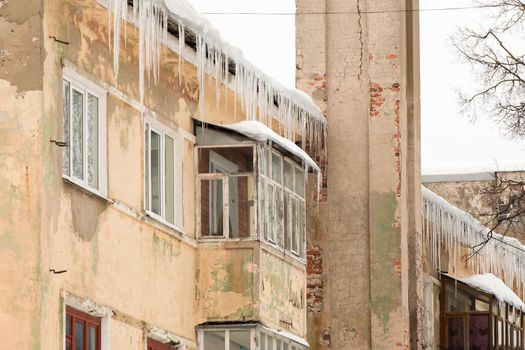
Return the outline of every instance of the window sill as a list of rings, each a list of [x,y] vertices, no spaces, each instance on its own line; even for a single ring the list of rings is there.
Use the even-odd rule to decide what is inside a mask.
[[[63,175],[63,179],[66,183],[75,187],[79,189],[83,192],[91,196],[96,197],[110,203],[114,202],[105,195],[98,191],[93,189],[78,181],[74,179]]]
[[[299,256],[291,252],[287,251],[282,248],[279,247],[272,243],[262,240],[261,239],[261,243],[265,250],[270,253],[286,261],[289,261],[294,262],[301,265],[301,266],[305,266],[306,264],[306,259],[302,258]]]
[[[188,235],[181,229],[169,223],[161,218],[156,214],[146,210],[144,217],[144,221],[152,226],[161,230],[174,237],[183,241],[187,241],[193,243],[195,246],[195,240]]]

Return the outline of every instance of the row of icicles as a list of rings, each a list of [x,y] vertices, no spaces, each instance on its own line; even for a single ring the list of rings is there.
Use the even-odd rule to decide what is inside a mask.
[[[449,204],[446,200],[422,186],[423,239],[424,249],[434,269],[441,271],[447,271],[451,266],[455,274],[465,266],[471,274],[492,273],[502,279],[506,285],[511,287],[516,286],[521,292],[521,296],[525,295],[525,271],[524,267],[525,259],[525,248],[515,239],[493,233],[493,237],[482,247],[482,243],[486,242],[490,230],[470,215]],[[446,252],[449,261],[442,261],[442,257]]]
[[[221,87],[231,86],[235,97],[234,106],[237,107],[237,99],[247,120],[257,120],[272,128],[272,121],[275,117],[279,122],[283,136],[295,142],[297,135],[302,135],[307,141],[311,149],[316,150],[326,149],[323,145],[326,135],[326,122],[320,111],[313,106],[308,111],[307,103],[296,103],[291,96],[281,89],[277,88],[256,73],[247,62],[235,61],[235,75],[229,75],[229,56],[212,40],[207,38],[202,34],[196,33],[197,77],[199,81],[199,109],[202,119],[206,120],[204,108],[206,74],[211,75],[215,81],[215,101],[218,107],[221,96]],[[153,77],[154,82],[158,83],[162,45],[167,42],[168,18],[170,14],[161,0],[132,0],[133,18],[128,18],[128,0],[108,0],[108,5],[110,26],[110,46],[113,42],[113,63],[116,80],[118,78],[121,24],[125,25],[128,20],[134,23],[138,29],[139,39],[139,92],[141,104],[144,100],[145,77]],[[185,25],[178,19],[179,47],[179,79],[182,84],[184,68]],[[317,153],[321,156],[326,154]]]

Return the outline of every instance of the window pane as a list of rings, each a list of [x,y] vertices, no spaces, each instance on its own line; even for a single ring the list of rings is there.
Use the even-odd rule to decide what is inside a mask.
[[[97,190],[99,186],[98,166],[99,160],[99,148],[98,150],[99,138],[98,134],[99,126],[99,107],[98,98],[88,93],[87,126],[88,137],[87,146],[88,168],[88,184]]]
[[[291,238],[292,234],[291,225],[291,198],[290,194],[285,192],[284,211],[284,230],[285,250],[290,250],[291,248]]]
[[[91,326],[89,326],[88,331],[88,350],[96,350],[97,348],[97,331],[95,327]]]
[[[276,350],[282,350],[282,342],[280,340],[276,340]]]
[[[229,333],[230,349],[231,350],[251,350],[250,331],[230,331]]]
[[[160,151],[161,143],[161,138],[159,134],[151,130],[150,160],[151,168],[150,174],[151,178],[151,206],[150,210],[156,214],[161,215],[161,181],[160,177],[161,155]]]
[[[284,164],[284,181],[285,185],[288,189],[293,190],[293,175],[294,177],[293,170],[293,166],[289,161],[285,161]]]
[[[175,189],[174,180],[174,141],[170,136],[165,136],[165,207],[166,219],[169,223],[174,224],[174,193]]]
[[[283,245],[283,197],[281,188],[277,188],[275,192],[275,206],[276,214],[275,231],[276,235],[275,240],[276,238],[276,242],[281,248]]]
[[[71,350],[71,344],[69,340],[66,340],[66,350]]]
[[[73,89],[72,98],[72,148],[73,176],[74,176],[80,179],[84,179],[83,172],[83,94]]]
[[[489,315],[485,315],[481,314],[477,315],[472,313],[469,317],[469,342],[472,349],[488,349],[490,344],[489,343]]]
[[[305,217],[305,210],[304,206],[305,206],[304,202],[298,201],[297,202],[297,209],[298,225],[298,229],[299,235],[298,233],[299,241],[299,255],[304,258],[305,256],[306,245],[305,224],[304,225]]]
[[[254,199],[255,191],[254,176],[242,176],[234,178],[229,177],[230,193],[230,220],[232,221],[230,227],[230,238],[240,238],[253,237],[255,232],[254,225],[255,225],[254,218]],[[233,214],[232,209],[236,209]],[[237,220],[237,222],[233,222],[233,220]]]
[[[216,180],[201,180],[201,236],[223,236],[223,182],[221,178]]]
[[[267,204],[268,216],[267,214],[268,222],[268,239],[272,241],[274,241],[274,225],[273,225],[275,218],[274,213],[275,201],[273,195],[273,190],[274,188],[272,184],[269,184],[268,187],[267,197],[267,201],[268,205]]]
[[[84,350],[84,323],[81,321],[75,321],[75,350]]]
[[[204,332],[203,346],[204,350],[224,350],[225,348],[225,335],[224,331],[214,332],[210,332],[206,331],[208,332]]]
[[[295,193],[304,198],[304,184],[305,182],[304,171],[299,169],[300,168],[295,168]]]
[[[63,97],[63,141],[69,143],[71,141],[70,138],[70,83],[64,80]],[[63,174],[70,175],[70,145],[69,145],[63,149]]]
[[[66,333],[67,335],[71,335],[71,316],[67,316],[66,319]]]
[[[261,333],[260,345],[260,350],[267,350],[266,345],[266,335],[265,333]]]
[[[298,229],[297,208],[297,199],[293,198],[292,199],[292,215],[291,222],[292,232],[291,236],[292,240],[292,249],[294,252],[298,252],[298,247],[299,233]]]
[[[272,152],[272,179],[277,182],[281,184],[281,162],[282,158],[278,155]]]
[[[461,317],[450,317],[448,320],[448,350],[464,350],[464,342],[465,338],[464,331],[464,319]]]
[[[283,350],[288,350],[288,344],[287,343],[283,343]]]
[[[149,158],[149,126],[150,125],[146,124],[145,129],[145,138],[144,142],[145,152],[145,208],[150,211],[149,192],[149,187],[150,183],[149,178],[150,165]]]
[[[467,311],[471,310],[472,300],[469,295],[457,289],[450,285],[447,285],[446,287],[447,299],[446,297],[447,303],[447,311],[456,312],[460,312]]]
[[[266,196],[268,189],[268,183],[266,180],[262,179],[262,192],[260,196],[260,206],[261,204],[260,211],[261,215],[260,216],[261,227],[262,231],[263,239],[266,240],[268,239],[268,213],[267,204],[268,202]]]

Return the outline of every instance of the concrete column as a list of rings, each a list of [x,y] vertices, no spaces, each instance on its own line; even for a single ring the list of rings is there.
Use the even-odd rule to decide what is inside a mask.
[[[325,110],[329,124],[326,198],[312,220],[316,225],[309,233],[309,242],[324,248],[309,260],[310,273],[318,273],[320,259],[323,276],[320,293],[318,284],[310,286],[309,295],[322,296],[322,311],[318,308],[309,310],[311,325],[310,339],[314,349],[388,349],[416,347],[417,331],[417,295],[417,242],[419,215],[419,104],[417,36],[417,13],[412,11],[412,1],[328,0],[314,9],[312,0],[297,0],[297,24],[298,86],[313,94],[314,100]],[[319,94],[316,78],[324,74],[326,78],[324,94]],[[316,34],[325,32],[324,41]]]

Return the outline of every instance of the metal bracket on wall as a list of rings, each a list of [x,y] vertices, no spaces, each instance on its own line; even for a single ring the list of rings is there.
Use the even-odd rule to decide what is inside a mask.
[[[67,147],[69,146],[69,142],[65,141],[60,141],[51,139],[50,142],[50,143],[54,143],[56,146],[61,147]]]
[[[54,36],[49,36],[49,38],[54,40],[55,42],[60,43],[65,45],[69,45],[70,43],[63,40],[61,40],[57,38]]]

